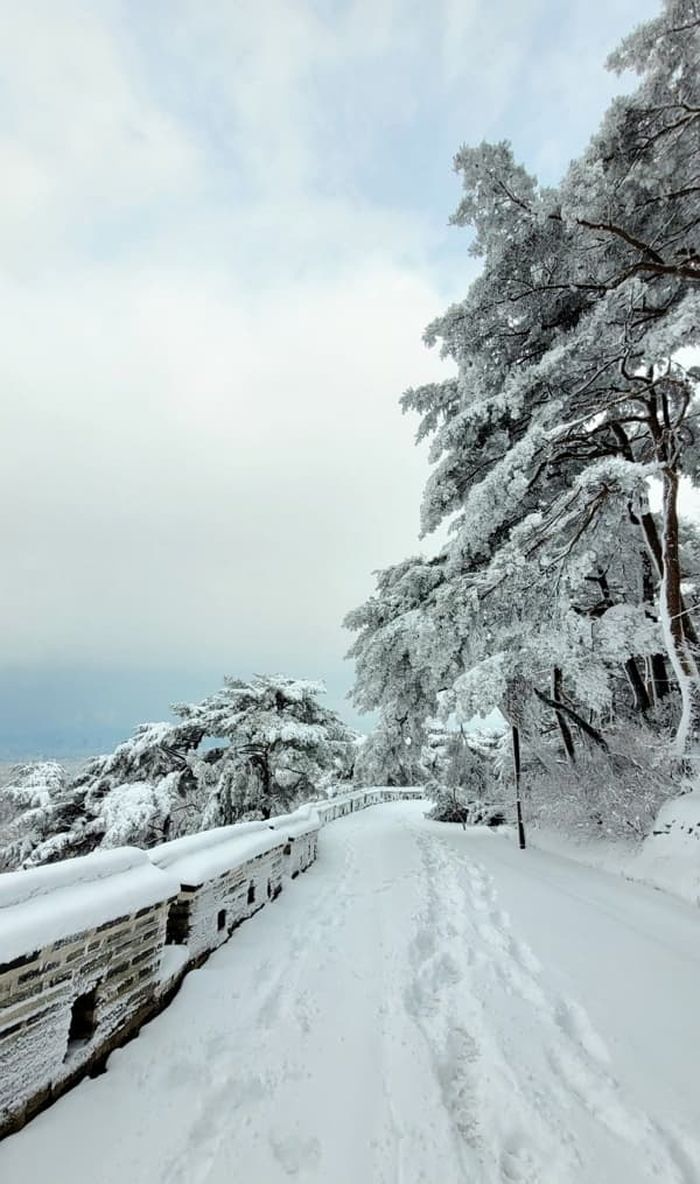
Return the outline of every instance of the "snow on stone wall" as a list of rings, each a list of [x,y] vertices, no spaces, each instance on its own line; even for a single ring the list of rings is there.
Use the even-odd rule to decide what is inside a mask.
[[[169,842],[147,851],[121,847],[35,869],[0,874],[0,1136],[16,1129],[101,1062],[166,1004],[188,969],[199,964],[230,935],[240,923],[282,892],[284,883],[306,869],[316,857],[319,827],[339,817],[381,802],[422,796],[418,789],[395,790],[378,787],[337,796],[267,821],[225,826]]]
[[[320,818],[322,825],[359,809],[363,809],[369,806],[397,800],[421,799],[424,795],[424,790],[417,787],[395,788],[379,787],[369,787],[350,793],[336,796],[322,802],[314,803],[314,807]]]
[[[180,888],[176,879],[152,866],[145,852],[126,848],[92,855],[43,868],[0,875],[0,1133],[21,1125],[38,1106],[64,1090],[113,1045],[115,1037],[122,1038],[155,1007],[169,906]]]

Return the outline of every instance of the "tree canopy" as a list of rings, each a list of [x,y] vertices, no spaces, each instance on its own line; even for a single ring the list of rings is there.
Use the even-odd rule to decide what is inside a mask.
[[[631,34],[609,60],[611,69],[637,72],[638,87],[614,101],[582,156],[573,162],[558,186],[544,187],[515,159],[508,143],[461,147],[454,160],[464,193],[451,222],[470,233],[470,249],[483,266],[464,297],[428,326],[426,338],[455,369],[448,379],[406,391],[401,405],[419,416],[418,441],[429,439],[432,468],[421,507],[423,533],[449,525],[449,541],[433,560],[413,559],[378,573],[376,593],[346,619],[357,635],[350,652],[356,663],[355,703],[390,716],[406,715],[415,731],[436,715],[464,720],[495,707],[526,726],[536,747],[548,735],[572,764],[583,746],[605,752],[625,721],[644,728],[661,743],[672,723],[675,735],[672,754],[687,761],[700,756],[700,699],[695,612],[698,559],[697,532],[679,516],[680,481],[698,484],[699,371],[691,362],[700,332],[700,8],[694,0],[666,0],[661,15]]]

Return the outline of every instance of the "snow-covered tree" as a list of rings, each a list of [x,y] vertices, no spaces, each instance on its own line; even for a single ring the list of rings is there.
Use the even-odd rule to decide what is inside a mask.
[[[8,779],[0,788],[0,872],[14,868],[25,860],[50,831],[53,808],[66,786],[66,772],[56,761],[42,761],[18,764],[11,769]]]
[[[113,753],[92,759],[74,780],[54,797],[43,840],[23,857],[26,864],[39,864],[86,853],[98,846],[110,847],[124,845],[147,846],[199,828],[203,806],[202,794],[192,767],[192,755],[203,738],[203,730],[192,726],[163,722],[139,725],[132,738],[117,746]]]
[[[420,784],[425,776],[418,746],[405,718],[397,718],[383,711],[378,722],[360,748],[356,757],[353,781],[358,786],[412,786]]]
[[[419,755],[425,740],[424,723],[436,711],[438,686],[443,673],[440,666],[440,656],[448,657],[448,648],[438,644],[439,617],[426,611],[444,580],[442,557],[431,560],[414,558],[376,573],[376,593],[346,616],[344,626],[357,634],[347,656],[355,661],[356,679],[351,695],[354,705],[362,712],[380,711],[379,721],[359,755],[355,778],[363,784],[416,785],[424,776]]]
[[[420,437],[431,436],[434,465],[422,512],[425,530],[452,516],[453,536],[447,570],[473,586],[478,597],[513,597],[511,570],[526,569],[528,582],[546,572],[555,591],[569,581],[555,616],[566,615],[572,580],[596,579],[602,570],[597,551],[612,552],[618,532],[631,523],[638,537],[625,557],[650,568],[644,608],[637,579],[623,590],[640,608],[637,617],[642,634],[647,612],[661,621],[656,647],[665,649],[684,701],[677,741],[680,752],[697,741],[699,706],[694,623],[682,596],[677,495],[680,474],[696,475],[692,422],[698,411],[696,372],[681,367],[676,351],[698,339],[699,309],[695,164],[698,154],[698,28],[694,6],[670,1],[662,17],[628,39],[613,64],[640,69],[644,80],[636,92],[615,102],[586,153],[572,166],[560,189],[542,189],[513,159],[507,144],[462,149],[455,160],[465,191],[454,222],[474,228],[473,251],[484,259],[483,271],[464,300],[432,325],[427,334],[457,366],[457,377],[407,393],[403,405],[421,413]],[[648,508],[648,480],[654,475],[663,483],[663,509],[659,522]],[[638,704],[646,709],[637,663],[641,650],[624,658]]]
[[[195,704],[178,704],[174,709],[179,721],[143,724],[110,754],[92,759],[70,784],[59,778],[47,789],[47,777],[37,773],[18,776],[0,803],[6,802],[4,830],[8,864],[35,865],[83,854],[97,848],[129,844],[144,847],[210,826],[233,822],[244,816],[269,817],[323,791],[329,781],[349,778],[356,753],[355,735],[317,699],[324,688],[318,683],[277,676],[259,676],[248,682],[227,677],[223,689]]]
[[[699,375],[681,351],[700,337],[700,269],[697,162],[700,157],[700,12],[696,0],[666,0],[662,15],[631,35],[611,61],[613,68],[638,70],[640,86],[614,102],[589,146],[556,188],[544,188],[515,161],[507,143],[460,149],[455,161],[464,192],[453,222],[472,231],[471,251],[482,260],[482,270],[465,297],[430,326],[425,338],[455,365],[453,377],[405,393],[403,407],[419,413],[418,439],[430,439],[433,467],[422,505],[423,532],[449,522],[451,537],[432,566],[419,558],[387,570],[377,595],[347,619],[359,635],[351,651],[357,665],[356,703],[384,711],[403,699],[419,722],[438,713],[461,720],[498,705],[539,751],[543,737],[581,785],[584,765],[595,758],[612,770],[637,759],[610,742],[627,724],[662,733],[675,712],[677,754],[700,755],[700,682],[693,608],[697,561],[677,509],[681,476],[697,484],[700,471],[695,425],[700,409]],[[650,509],[649,490],[655,480],[662,488],[661,512]],[[432,573],[413,595],[416,573]]]
[[[231,821],[243,815],[258,814],[265,818],[289,808],[296,802],[314,796],[328,779],[343,779],[355,756],[355,737],[335,713],[321,704],[318,697],[326,691],[322,683],[277,676],[257,676],[249,682],[227,677],[221,690],[197,704],[177,704],[174,709],[186,725],[198,727],[208,736],[224,739],[229,743],[204,756],[200,773],[210,795],[205,819],[208,826]]]

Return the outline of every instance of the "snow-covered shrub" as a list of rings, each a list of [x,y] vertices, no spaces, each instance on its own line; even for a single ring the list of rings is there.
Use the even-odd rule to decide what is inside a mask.
[[[496,804],[484,799],[475,799],[470,797],[467,791],[453,787],[428,783],[426,787],[426,795],[431,798],[434,804],[428,815],[432,820],[455,823],[463,825],[486,825],[492,827],[503,825],[506,821],[506,815],[503,809]]]
[[[104,800],[102,815],[106,828],[102,837],[101,846],[108,847],[127,845],[148,847],[162,840],[170,834],[171,824],[173,780],[176,775],[171,773],[155,785],[148,782],[138,782],[119,785],[111,789]]]
[[[74,780],[54,796],[47,818],[44,833],[23,857],[23,864],[33,866],[88,853],[97,847],[129,844],[146,846],[199,828],[202,811],[201,794],[192,768],[191,755],[204,737],[201,729],[188,725],[160,722],[141,724],[130,739],[117,746],[113,753],[91,759]]]
[[[651,832],[644,841],[633,862],[628,868],[628,874],[673,892],[696,905],[700,904],[700,788],[690,786],[689,791],[664,803],[656,818]]]
[[[643,839],[652,830],[657,813],[664,802],[679,790],[669,776],[666,744],[654,740],[649,731],[631,726],[611,737],[608,753],[594,746],[580,747],[575,765],[552,757],[529,763],[523,778],[523,800],[527,820],[584,837]]]
[[[426,787],[427,794],[435,802],[429,817],[439,821],[457,822],[463,825],[501,825],[506,819],[501,800],[502,787],[496,774],[492,753],[488,746],[479,748],[464,731],[451,732],[434,727],[428,733],[431,740],[424,751],[424,761],[432,760],[434,772]]]

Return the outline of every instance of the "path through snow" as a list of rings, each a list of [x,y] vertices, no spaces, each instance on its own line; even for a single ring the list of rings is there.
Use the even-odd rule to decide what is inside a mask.
[[[0,1147],[1,1184],[124,1184],[288,1184],[646,1184],[693,1184],[700,1181],[700,1149],[689,1132],[700,1127],[697,1081],[700,963],[697,911],[671,898],[539,851],[518,852],[506,838],[426,823],[419,802],[376,807],[334,823],[321,833],[319,862],[187,979],[175,1002],[129,1046],[112,1056],[106,1076],[85,1083]]]

